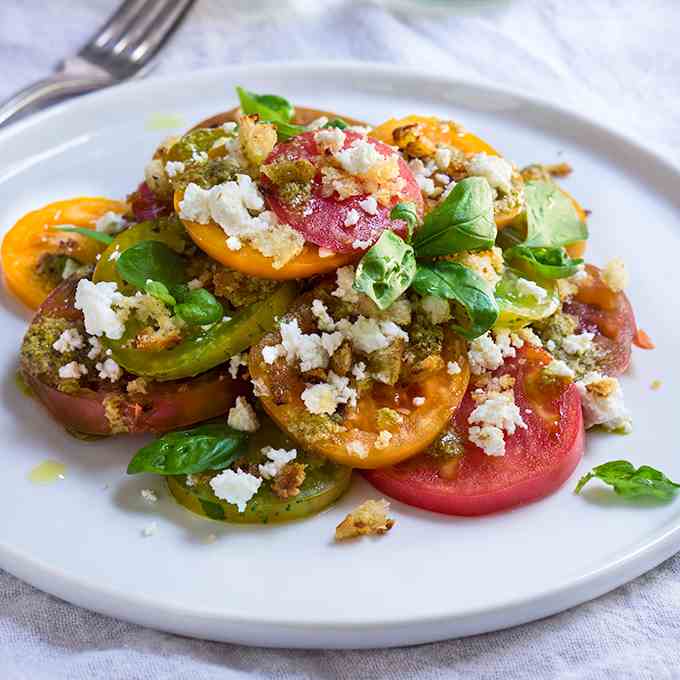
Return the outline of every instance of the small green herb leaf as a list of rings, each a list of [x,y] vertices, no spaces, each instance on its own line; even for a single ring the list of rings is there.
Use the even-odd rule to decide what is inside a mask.
[[[497,302],[486,281],[473,271],[459,263],[447,261],[438,261],[427,264],[418,264],[416,275],[412,287],[420,296],[433,295],[456,302],[457,323],[452,326],[459,334],[471,340],[483,334],[493,326],[499,314]]]
[[[180,317],[189,325],[204,325],[216,322],[223,318],[224,312],[222,305],[210,292],[202,288],[191,290],[183,296],[180,303],[175,306],[174,311]]]
[[[411,284],[416,272],[416,263],[413,248],[392,231],[385,229],[375,245],[366,252],[357,266],[354,285],[355,289],[366,294],[382,311],[390,306]]]
[[[204,424],[188,430],[168,433],[138,451],[130,463],[127,470],[128,474],[136,474],[146,472],[164,475],[190,474],[213,470],[225,469],[237,458],[246,452],[247,435],[220,423]]]
[[[83,227],[67,226],[51,227],[51,231],[59,231],[77,233],[102,243],[108,245],[114,240],[112,236],[103,232],[98,232],[92,229]]]
[[[402,220],[406,223],[408,231],[408,238],[411,239],[418,221],[418,216],[415,204],[408,202],[406,203],[397,203],[391,211],[390,214],[390,219],[394,221],[398,220]]]
[[[599,465],[580,479],[575,489],[575,493],[579,493],[586,484],[593,478],[597,478],[613,487],[615,493],[625,498],[650,497],[663,501],[668,501],[674,498],[680,485],[673,482],[661,472],[649,466],[642,466],[637,469],[629,462],[624,460],[618,460]]]
[[[583,262],[583,259],[572,259],[563,247],[545,248],[531,248],[524,246],[516,246],[504,252],[505,258],[509,261],[519,260],[522,267],[534,276],[553,279],[567,278],[576,273]]]
[[[170,293],[167,287],[162,283],[157,281],[149,280],[145,284],[145,289],[147,293],[160,300],[173,308],[176,304],[176,300]]]
[[[335,118],[324,125],[325,128],[337,128],[343,130],[350,126],[347,122],[340,118]]]
[[[490,186],[484,178],[470,177],[459,182],[443,202],[431,211],[426,217],[414,240],[415,256],[430,258],[467,250],[489,248],[494,245],[497,230],[494,218],[493,196]]]
[[[124,280],[141,290],[146,290],[146,282],[150,280],[162,283],[168,288],[185,280],[184,263],[181,257],[167,245],[159,241],[148,240],[139,242],[124,251],[116,262],[116,267],[119,274]]]
[[[299,134],[305,131],[305,127],[290,123],[294,114],[294,109],[288,101],[280,96],[267,94],[261,95],[247,91],[240,87],[236,87],[242,112],[247,115],[258,114],[260,121],[273,123],[276,127],[280,138],[285,139]]]
[[[588,232],[586,224],[581,220],[571,200],[553,182],[545,181],[534,181],[525,183],[525,196],[527,207],[527,229],[526,238],[522,245],[530,247],[553,248],[564,246],[588,238]]]

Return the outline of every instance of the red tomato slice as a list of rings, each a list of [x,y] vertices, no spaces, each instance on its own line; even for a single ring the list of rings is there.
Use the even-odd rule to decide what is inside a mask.
[[[598,362],[601,372],[614,376],[625,372],[630,364],[633,341],[636,335],[636,322],[632,307],[626,295],[622,292],[613,292],[602,281],[599,268],[588,264],[586,268],[590,276],[587,282],[580,285],[578,293],[573,300],[564,304],[563,311],[576,317],[578,325],[574,333],[591,332],[595,334],[593,341],[602,350],[602,358]]]
[[[234,403],[237,396],[247,394],[248,388],[244,381],[232,379],[225,367],[218,367],[195,378],[164,382],[147,381],[144,393],[127,393],[128,374],[115,383],[92,376],[86,385],[74,392],[66,393],[57,389],[37,373],[35,366],[22,357],[22,375],[33,392],[56,420],[72,431],[94,435],[106,435],[122,433],[163,432],[185,426],[224,414]],[[72,306],[77,278],[72,278],[59,285],[41,307],[32,323],[37,323],[43,316],[66,319],[83,333],[82,313]]]
[[[270,209],[275,212],[280,220],[288,224],[304,235],[307,241],[339,253],[357,252],[366,248],[357,249],[351,244],[358,240],[372,245],[384,230],[390,228],[404,236],[407,225],[402,221],[392,222],[389,217],[392,206],[401,201],[414,203],[422,217],[423,201],[417,182],[404,160],[390,146],[368,137],[369,142],[385,157],[397,156],[401,176],[406,183],[399,198],[395,196],[390,207],[378,206],[376,215],[369,215],[359,205],[368,195],[353,196],[340,201],[337,196],[323,196],[322,191],[321,176],[319,172],[314,179],[310,198],[300,206],[293,207],[281,200],[276,193],[276,188],[264,176],[262,182],[268,189],[266,197]],[[314,139],[315,132],[307,132],[275,147],[266,162],[270,163],[280,160],[308,160],[317,166],[321,153]],[[356,210],[359,215],[358,223],[349,227],[345,226],[345,221],[350,210]],[[346,132],[345,149],[356,140],[363,138],[359,133]]]
[[[516,402],[528,429],[517,429],[514,435],[506,437],[506,454],[501,457],[489,456],[467,439],[468,418],[475,405],[471,397],[471,387],[449,427],[449,432],[459,439],[463,447],[462,455],[452,458],[438,458],[425,453],[396,466],[363,472],[368,481],[385,494],[407,504],[444,514],[470,516],[487,514],[506,509],[542,498],[559,488],[570,476],[583,455],[585,438],[579,393],[574,385],[557,382],[547,385],[541,378],[541,368],[551,360],[544,351],[525,346],[516,359],[509,359],[494,375],[510,374],[517,379],[514,388]]]

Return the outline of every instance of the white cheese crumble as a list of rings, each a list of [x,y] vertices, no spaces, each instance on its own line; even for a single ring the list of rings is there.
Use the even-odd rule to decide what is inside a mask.
[[[145,537],[150,537],[156,534],[158,527],[157,522],[152,522],[142,530],[142,535]]]
[[[574,355],[579,355],[583,354],[591,349],[593,344],[594,333],[588,332],[584,332],[578,335],[572,334],[567,336],[563,339],[561,344],[562,348],[567,354]]]
[[[351,367],[351,372],[357,382],[364,380],[368,377],[366,369],[367,368],[365,362],[360,361],[355,364]]]
[[[483,335],[471,341],[468,353],[468,357],[471,372],[476,375],[480,375],[486,371],[492,371],[497,369],[503,364],[504,358],[501,347],[495,343],[489,331]]]
[[[294,460],[297,456],[297,449],[288,450],[282,449],[274,449],[271,445],[261,449],[261,453],[269,459],[268,463],[258,465],[259,472],[264,479],[271,479],[277,476],[286,464]]]
[[[348,147],[334,153],[333,155],[343,169],[350,175],[365,175],[375,166],[385,160],[384,156],[369,142],[364,139],[356,139]]]
[[[95,284],[87,279],[81,279],[78,283],[75,296],[74,306],[83,312],[86,332],[97,337],[104,335],[111,339],[120,339],[124,332],[124,325],[119,316],[112,308],[113,304],[122,301],[123,295],[117,291],[117,284],[113,282],[99,282]]]
[[[335,251],[323,247],[319,247],[318,250],[318,254],[320,258],[327,258],[332,256],[335,255]]]
[[[326,128],[318,131],[314,136],[314,138],[318,146],[323,150],[328,150],[334,153],[340,151],[344,146],[346,139],[345,133],[340,128]]]
[[[122,376],[122,369],[112,358],[108,358],[103,362],[96,363],[95,367],[98,372],[99,378],[103,380],[107,379],[114,383]]]
[[[548,295],[547,291],[542,287],[533,281],[520,277],[517,280],[517,290],[520,295],[528,297],[532,297],[539,303],[544,301],[547,299]]]
[[[631,416],[623,401],[623,392],[619,381],[615,378],[605,376],[598,372],[590,372],[581,380],[575,383],[581,395],[584,421],[586,429],[599,425],[610,431],[620,431],[624,433],[632,432]]]
[[[535,347],[542,347],[542,342],[539,336],[529,327],[525,327],[518,330],[517,333],[518,337],[525,342]]]
[[[56,341],[52,345],[53,349],[62,354],[71,351],[83,348],[83,339],[77,328],[65,329]]]
[[[271,395],[267,386],[262,379],[254,378],[250,380],[253,387],[253,396],[258,397],[267,397]]]
[[[375,449],[384,449],[388,447],[393,437],[392,433],[386,430],[381,430],[374,444]]]
[[[412,401],[412,404],[417,408],[423,406],[426,402],[426,398],[424,397],[414,397]]]
[[[185,171],[185,164],[180,161],[168,161],[165,166],[165,170],[167,175],[171,178]]]
[[[323,414],[330,415],[334,413],[340,404],[348,404],[351,406],[356,406],[357,391],[349,386],[349,378],[336,375],[333,371],[329,371],[328,382],[315,384],[314,385],[308,384],[305,390],[301,393],[301,398],[304,403],[306,408],[310,413],[319,415]]]
[[[447,170],[451,162],[452,158],[452,151],[445,147],[438,147],[435,153],[434,159],[437,166],[439,170],[443,171]]]
[[[155,503],[158,501],[158,497],[157,493],[153,489],[145,488],[140,491],[140,494],[144,501],[151,503]]]
[[[108,211],[101,216],[95,223],[95,230],[98,232],[110,235],[114,235],[122,231],[126,223],[125,219],[120,214],[110,211]]]
[[[358,440],[351,440],[347,445],[347,452],[351,455],[357,456],[357,457],[362,459],[367,457],[368,453],[368,449],[364,443]]]
[[[421,307],[426,314],[430,322],[435,325],[444,323],[451,318],[450,305],[446,299],[433,295],[426,295],[421,300]]]
[[[367,198],[360,201],[359,206],[364,212],[370,215],[376,215],[378,211],[378,206],[376,198],[373,196],[368,196]]]
[[[467,169],[470,175],[486,178],[492,188],[497,189],[506,194],[510,193],[512,189],[512,178],[513,170],[512,165],[502,158],[498,156],[490,156],[483,152],[474,155],[467,161]]]
[[[253,475],[240,470],[234,471],[228,469],[215,476],[210,480],[210,484],[216,496],[228,503],[236,505],[239,512],[244,512],[248,502],[258,491],[262,483],[262,479]]]
[[[87,357],[92,360],[96,358],[101,354],[103,347],[99,338],[92,336],[88,337],[88,342],[91,348],[88,352]]]
[[[575,375],[574,371],[562,360],[552,360],[543,370],[544,374],[551,377],[564,378],[573,379]]]
[[[246,432],[255,432],[259,427],[259,422],[253,408],[244,397],[237,397],[235,405],[229,411],[227,420],[227,424],[234,429]]]
[[[204,287],[204,286],[203,282],[199,279],[198,278],[194,278],[187,282],[187,286],[190,290],[194,290],[199,289]]]
[[[353,266],[349,265],[337,269],[336,274],[336,289],[331,294],[347,303],[356,304],[359,300],[359,293],[353,287],[355,275],[355,271]]]
[[[495,456],[501,456],[505,455],[505,441],[503,431],[495,426],[485,425],[481,427],[477,426],[473,426],[469,428],[468,435],[469,440],[483,450],[486,455]]]
[[[355,225],[359,222],[360,218],[360,214],[357,210],[352,208],[346,214],[344,222],[344,227],[350,227]]]
[[[510,435],[514,434],[518,427],[527,429],[527,425],[523,420],[519,409],[514,400],[514,394],[512,390],[501,392],[492,392],[471,412],[468,418],[468,422],[471,426],[468,431],[469,439],[483,450],[488,455],[500,456],[505,454],[505,447],[504,432]]]
[[[242,366],[247,366],[248,364],[247,359],[249,354],[245,353],[234,355],[229,359],[229,373],[233,379],[236,379],[238,374],[238,369]]]
[[[457,375],[463,371],[457,361],[449,361],[447,364],[447,373],[450,375]]]
[[[63,379],[78,379],[88,373],[87,367],[86,366],[75,361],[73,361],[60,367],[58,371],[59,377]]]
[[[335,322],[330,315],[325,304],[320,299],[314,299],[311,306],[312,312],[316,318],[318,328],[322,331],[333,332],[336,326]]]

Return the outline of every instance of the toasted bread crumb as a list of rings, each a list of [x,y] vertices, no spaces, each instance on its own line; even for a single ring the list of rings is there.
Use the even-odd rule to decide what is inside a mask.
[[[297,462],[291,462],[286,464],[276,476],[273,481],[271,487],[273,492],[280,498],[284,500],[298,495],[301,487],[305,479],[305,465]]]
[[[383,535],[394,526],[395,521],[387,516],[389,511],[390,503],[383,499],[378,500],[367,500],[347,515],[343,521],[335,529],[335,540],[339,541],[353,538],[364,535]]]
[[[649,387],[653,390],[659,390],[662,385],[662,381],[658,379],[654,379]]]

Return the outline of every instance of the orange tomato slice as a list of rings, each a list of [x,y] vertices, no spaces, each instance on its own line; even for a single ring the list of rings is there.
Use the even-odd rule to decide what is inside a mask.
[[[273,267],[273,259],[265,256],[250,246],[244,245],[237,251],[230,250],[226,244],[226,234],[216,223],[201,224],[186,220],[182,220],[191,238],[200,249],[217,261],[230,268],[251,276],[269,279],[284,280],[308,278],[315,275],[333,271],[342,266],[355,261],[359,256],[355,253],[335,253],[328,257],[320,257],[318,246],[307,243],[300,254],[278,269]],[[174,198],[175,211],[179,214],[179,203],[182,199],[182,193],[176,192]]]
[[[121,214],[127,211],[127,204],[99,197],[79,197],[72,199],[55,202],[24,215],[10,230],[3,239],[1,251],[2,269],[7,286],[20,300],[33,309],[37,309],[49,294],[53,287],[47,278],[39,274],[38,269],[41,259],[46,255],[65,255],[83,264],[95,264],[96,256],[106,248],[104,244],[76,233],[53,231],[54,227],[70,225],[94,229],[96,221],[109,211]]]

